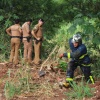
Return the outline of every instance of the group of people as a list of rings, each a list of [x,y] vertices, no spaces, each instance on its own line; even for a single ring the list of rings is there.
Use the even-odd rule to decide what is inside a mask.
[[[42,26],[44,22],[44,20],[43,19],[39,19],[38,22],[38,24],[34,26],[34,27],[31,31],[30,26],[32,22],[32,20],[31,19],[27,20],[21,27],[20,22],[20,21],[21,20],[17,19],[15,20],[15,24],[6,29],[7,34],[10,35],[11,39],[11,46],[10,59],[9,61],[14,64],[18,64],[19,62],[19,52],[21,41],[23,42],[24,48],[24,55],[23,53],[24,61],[30,63],[31,63],[31,62],[37,65],[39,65],[41,62],[40,55],[40,51],[43,39],[43,35]],[[32,53],[33,49],[32,44],[32,39],[33,41],[32,36],[34,39],[34,58],[32,61]]]
[[[6,31],[11,37],[11,45],[10,62],[11,62],[15,64],[18,64],[19,61],[18,56],[18,52],[20,47],[21,39],[21,37],[24,45],[24,61],[29,63],[33,62],[35,64],[39,64],[41,63],[40,54],[40,50],[42,43],[43,39],[42,26],[44,22],[43,19],[39,19],[38,24],[34,26],[34,27],[31,31],[30,26],[30,25],[32,22],[32,20],[31,19],[26,21],[22,26],[21,28],[20,23],[20,22],[17,18],[15,21],[15,24],[9,27]],[[70,86],[70,82],[71,83],[73,82],[74,72],[78,65],[81,69],[84,74],[86,81],[89,81],[94,84],[94,82],[93,78],[91,74],[91,67],[90,63],[91,64],[89,56],[87,53],[87,49],[85,45],[82,42],[82,38],[80,34],[82,33],[77,33],[70,39],[69,40],[69,45],[71,50],[72,51],[68,53],[64,53],[59,56],[61,58],[63,57],[72,58],[68,65],[66,76],[66,82],[62,84],[66,87]],[[32,37],[34,37],[34,51],[35,57],[34,55],[34,59],[32,62],[32,49],[33,51],[32,44]]]

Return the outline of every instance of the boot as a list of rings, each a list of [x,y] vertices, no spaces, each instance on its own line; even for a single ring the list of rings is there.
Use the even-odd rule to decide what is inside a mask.
[[[67,75],[66,82],[63,83],[63,86],[67,88],[69,88],[73,82],[73,79],[68,76]]]
[[[68,88],[70,87],[70,83],[68,82],[64,82],[63,85],[63,87]]]

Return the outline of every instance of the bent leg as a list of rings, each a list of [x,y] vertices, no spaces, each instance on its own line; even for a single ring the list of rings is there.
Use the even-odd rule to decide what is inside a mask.
[[[70,85],[74,82],[73,81],[74,72],[77,67],[77,63],[74,61],[70,61],[68,65],[66,76],[66,82],[63,83],[63,86],[67,88],[70,86],[72,86]]]
[[[91,67],[89,66],[81,66],[81,69],[84,74],[86,82],[87,81],[89,81],[94,84],[94,80],[91,74]]]
[[[66,76],[72,78],[73,78],[74,74],[74,71],[77,67],[77,63],[73,61],[70,61],[68,65]]]

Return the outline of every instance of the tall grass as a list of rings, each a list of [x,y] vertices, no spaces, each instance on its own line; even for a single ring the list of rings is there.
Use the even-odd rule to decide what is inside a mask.
[[[13,68],[12,70],[8,70],[7,75],[8,75],[8,79],[6,81],[4,90],[6,99],[8,100],[11,99],[16,95],[22,93],[26,91],[29,92],[30,90],[30,82],[31,78],[30,74],[30,70],[28,65],[25,65],[20,68],[15,71],[17,72],[14,72]],[[11,74],[13,74],[13,78],[12,79]]]
[[[77,100],[75,99],[79,100],[83,100],[84,97],[92,97],[95,89],[94,88],[90,88],[87,82],[85,85],[83,81],[82,81],[78,84],[77,84],[74,82],[71,84],[72,90],[64,94],[66,94],[68,98],[68,100]]]

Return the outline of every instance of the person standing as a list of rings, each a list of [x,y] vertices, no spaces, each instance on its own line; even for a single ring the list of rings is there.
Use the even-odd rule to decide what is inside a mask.
[[[33,62],[34,64],[39,65],[41,62],[40,56],[41,54],[40,55],[42,43],[43,37],[42,24],[43,26],[44,20],[43,19],[39,19],[37,26],[36,24],[32,31],[32,34],[34,38],[34,52],[35,56]]]
[[[11,47],[10,58],[10,62],[16,64],[20,63],[19,62],[18,57],[18,52],[20,47],[21,39],[22,32],[19,19],[16,19],[15,22],[15,24],[6,29],[6,31],[9,36],[11,36]]]
[[[77,67],[77,66],[81,66],[80,67],[85,77],[86,81],[90,82],[94,84],[94,80],[91,74],[91,64],[89,55],[88,55],[86,46],[83,44],[82,43],[82,38],[80,34],[82,33],[78,32],[74,35],[73,34],[73,38],[70,38],[69,41],[70,48],[72,52],[68,52],[68,53],[66,52],[62,54],[59,56],[60,58],[64,57],[68,58],[72,58],[68,65],[68,67],[66,77],[66,82],[64,83],[63,84],[64,87],[68,87],[72,84],[69,83],[73,83],[74,72]]]
[[[24,51],[24,61],[30,63],[31,63],[32,59],[32,37],[31,33],[30,26],[32,22],[32,20],[30,19],[28,20],[26,21],[28,22],[26,22],[22,25],[23,37]]]

